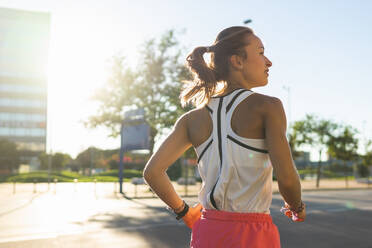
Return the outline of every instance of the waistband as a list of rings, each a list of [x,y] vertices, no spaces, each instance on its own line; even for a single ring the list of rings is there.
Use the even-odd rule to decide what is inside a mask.
[[[272,218],[270,214],[262,213],[249,213],[231,212],[218,210],[208,209],[203,209],[202,212],[202,218],[218,220],[227,221],[233,221],[254,222],[268,222],[272,223]]]

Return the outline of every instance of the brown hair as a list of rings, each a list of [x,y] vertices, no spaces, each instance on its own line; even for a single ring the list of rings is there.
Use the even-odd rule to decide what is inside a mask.
[[[250,28],[241,26],[233,26],[225,29],[219,33],[213,45],[209,47],[196,47],[186,58],[188,67],[193,74],[195,80],[191,81],[185,81],[180,96],[181,104],[183,107],[190,103],[197,107],[208,103],[211,97],[217,93],[221,93],[216,88],[218,82],[224,82],[225,86],[222,90],[224,90],[227,86],[226,81],[229,75],[229,59],[231,55],[239,55],[246,58],[246,55],[243,47],[248,45],[244,37],[246,34],[253,34],[253,32]],[[209,65],[207,65],[203,57],[205,52],[211,52],[211,61]]]

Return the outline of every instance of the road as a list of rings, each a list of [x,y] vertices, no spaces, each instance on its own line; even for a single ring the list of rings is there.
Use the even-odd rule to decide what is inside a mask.
[[[95,192],[93,184],[86,183],[74,188],[73,184],[61,184],[55,194],[52,190],[37,193],[23,192],[12,194],[11,185],[4,186],[0,184],[0,248],[8,247],[15,248],[21,247],[54,248],[86,247],[93,248],[106,246],[112,248],[118,247],[139,248],[157,247],[161,248],[174,247],[188,247],[190,236],[190,230],[181,223],[176,221],[171,213],[166,210],[163,203],[158,199],[145,199],[129,200],[124,198],[119,194],[114,194],[111,185],[97,184]],[[280,231],[282,247],[286,248],[297,247],[307,247],[328,248],[335,247],[372,248],[372,190],[340,190],[332,191],[304,192],[304,200],[307,204],[308,217],[305,223],[293,223],[279,212],[282,202],[279,195],[275,193],[271,210],[273,218]],[[189,204],[196,202],[196,198],[185,198]]]

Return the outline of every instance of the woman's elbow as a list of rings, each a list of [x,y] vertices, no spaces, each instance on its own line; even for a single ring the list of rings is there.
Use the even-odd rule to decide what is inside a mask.
[[[287,188],[298,187],[300,185],[300,181],[298,176],[296,175],[294,175],[290,177],[286,177],[285,179],[279,179],[278,177],[278,181],[279,187]]]
[[[143,177],[145,180],[146,181],[151,180],[151,169],[147,166],[146,166],[143,171]]]
[[[156,177],[159,171],[159,170],[150,164],[147,164],[144,169],[143,174],[144,179],[147,181],[151,180],[152,178]]]

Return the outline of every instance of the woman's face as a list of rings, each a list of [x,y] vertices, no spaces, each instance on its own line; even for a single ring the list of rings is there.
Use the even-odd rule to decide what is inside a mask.
[[[244,79],[250,86],[255,87],[267,85],[268,81],[268,70],[272,65],[271,61],[264,55],[264,47],[261,41],[258,37],[253,34],[249,34],[244,38],[248,39],[249,45],[245,46],[244,48],[246,52],[246,59],[242,59],[242,74]]]

